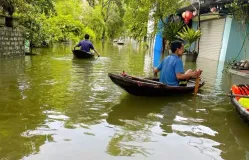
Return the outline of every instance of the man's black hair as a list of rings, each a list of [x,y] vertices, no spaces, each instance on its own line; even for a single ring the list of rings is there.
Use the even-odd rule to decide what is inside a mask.
[[[183,42],[179,40],[178,40],[171,42],[171,49],[172,53],[175,53],[176,50],[181,48],[183,44]]]
[[[85,34],[85,39],[89,39],[90,35],[89,37],[89,34]]]

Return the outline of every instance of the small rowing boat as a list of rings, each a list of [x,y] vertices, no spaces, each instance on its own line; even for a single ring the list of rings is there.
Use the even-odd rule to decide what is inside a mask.
[[[189,80],[186,86],[169,86],[162,83],[157,79],[149,78],[141,78],[120,74],[115,74],[109,73],[108,75],[113,82],[114,83],[126,91],[130,94],[138,96],[164,96],[176,94],[178,95],[180,94],[193,93],[195,88],[195,81],[193,81]],[[199,84],[199,88],[200,88],[204,85],[204,81],[200,81]]]

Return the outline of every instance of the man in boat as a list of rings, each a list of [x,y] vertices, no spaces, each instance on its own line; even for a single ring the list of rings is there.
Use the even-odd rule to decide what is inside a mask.
[[[81,50],[88,53],[92,54],[90,51],[90,49],[94,50],[94,51],[98,56],[99,58],[99,54],[98,53],[94,48],[93,44],[89,41],[89,37],[91,37],[87,34],[85,34],[85,40],[80,41],[75,47],[81,47]]]
[[[172,54],[166,57],[157,68],[154,69],[154,73],[156,77],[157,75],[158,74],[156,73],[161,72],[160,77],[160,82],[161,82],[170,86],[178,86],[183,84],[180,83],[184,83],[183,85],[186,85],[187,80],[188,80],[191,78],[195,78],[201,75],[202,72],[203,71],[199,69],[195,71],[193,71],[190,69],[185,72],[184,73],[183,63],[180,57],[183,55],[184,51],[184,46],[182,42],[180,41],[173,41],[171,44],[171,48]]]

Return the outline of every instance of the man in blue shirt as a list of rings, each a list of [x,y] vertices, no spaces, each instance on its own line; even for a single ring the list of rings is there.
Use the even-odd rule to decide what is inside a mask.
[[[90,49],[94,50],[95,54],[96,52],[99,58],[99,54],[98,53],[94,48],[93,44],[89,41],[89,37],[91,37],[87,34],[85,34],[85,40],[80,41],[75,47],[81,47],[82,52],[83,51],[91,54]]]
[[[171,48],[172,54],[166,57],[158,67],[154,69],[154,72],[156,76],[158,72],[161,72],[160,77],[160,82],[161,82],[170,86],[179,86],[180,79],[181,80],[187,80],[191,78],[196,77],[200,75],[202,71],[200,69],[195,71],[189,70],[188,71],[184,73],[183,63],[180,57],[181,56],[183,55],[184,50],[184,46],[182,42],[178,41],[173,41],[171,44]]]

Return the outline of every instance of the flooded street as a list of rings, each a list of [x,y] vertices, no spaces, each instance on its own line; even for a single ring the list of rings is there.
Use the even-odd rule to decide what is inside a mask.
[[[20,159],[31,160],[60,160],[64,159],[81,160],[97,160],[101,159],[106,160],[123,159],[142,160],[146,159],[157,160],[249,160],[249,126],[241,120],[230,102],[229,98],[225,96],[233,83],[247,83],[241,78],[222,73],[217,62],[205,59],[198,59],[197,63],[185,62],[185,69],[198,67],[204,70],[202,78],[206,83],[195,98],[193,95],[164,97],[138,97],[130,95],[115,85],[108,77],[108,73],[119,73],[124,70],[129,74],[142,77],[152,76],[152,58],[149,52],[133,44],[127,44],[123,46],[118,46],[111,43],[99,44],[95,46],[101,57],[90,60],[74,60],[71,52],[72,46],[66,45],[58,45],[53,48],[37,49],[33,51],[41,55],[0,60],[0,160],[16,160]]]

